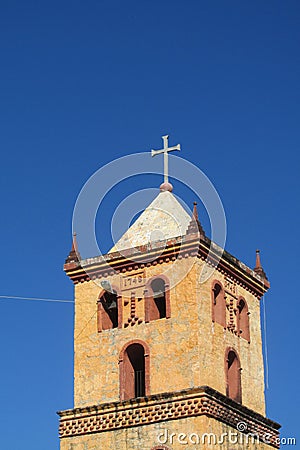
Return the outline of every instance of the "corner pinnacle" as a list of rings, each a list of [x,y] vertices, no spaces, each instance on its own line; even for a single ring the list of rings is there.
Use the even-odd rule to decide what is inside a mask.
[[[256,264],[254,270],[257,274],[261,276],[267,280],[267,277],[265,272],[262,267],[260,257],[260,250],[256,250]]]
[[[193,211],[191,220],[187,230],[187,234],[194,234],[199,233],[202,238],[205,236],[205,233],[203,228],[199,220],[198,215],[197,206],[197,202],[194,202],[193,205]]]
[[[80,261],[81,257],[79,251],[78,252],[77,235],[75,231],[73,234],[72,245],[72,247],[70,252],[65,262],[67,264],[76,262],[76,263]]]

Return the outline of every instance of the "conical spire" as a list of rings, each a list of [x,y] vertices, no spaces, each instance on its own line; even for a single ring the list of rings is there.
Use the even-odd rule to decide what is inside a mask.
[[[256,250],[256,264],[254,270],[255,272],[264,278],[267,279],[266,273],[264,271],[261,264],[260,255],[260,250]]]
[[[200,233],[200,237],[204,237],[205,235],[204,229],[203,228],[200,222],[198,217],[197,202],[194,202],[192,217],[187,231],[187,234],[195,234],[199,232]]]
[[[77,239],[77,235],[75,231],[73,234],[72,247],[70,252],[65,262],[66,264],[74,262],[79,262],[81,258],[80,254],[78,250]]]

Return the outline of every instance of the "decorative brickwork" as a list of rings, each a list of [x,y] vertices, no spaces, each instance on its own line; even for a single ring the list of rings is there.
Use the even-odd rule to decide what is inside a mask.
[[[124,325],[125,328],[129,326],[134,326],[135,324],[139,324],[143,323],[143,319],[139,318],[136,314],[136,300],[135,293],[133,292],[131,293],[130,304],[130,315]],[[124,305],[127,304],[128,304],[128,300],[125,300]]]
[[[227,324],[227,329],[234,333],[236,332],[236,327],[234,319],[234,299],[230,296],[228,300],[227,302],[226,300],[226,306],[228,310],[229,314],[229,320]],[[224,298],[227,300],[227,297]]]
[[[98,433],[118,429],[144,425],[156,422],[187,418],[194,416],[206,415],[224,423],[236,429],[239,422],[245,424],[246,433],[254,433],[263,442],[267,435],[269,445],[278,448],[277,439],[279,435],[278,430],[280,425],[249,409],[237,403],[211,388],[206,386],[198,388],[165,394],[156,395],[128,401],[111,403],[59,412],[60,420],[60,437],[62,438],[93,433]]]

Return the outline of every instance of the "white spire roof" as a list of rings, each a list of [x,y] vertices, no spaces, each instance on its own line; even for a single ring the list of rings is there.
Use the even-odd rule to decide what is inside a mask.
[[[179,236],[183,236],[186,232],[190,222],[191,218],[179,202],[169,190],[167,190],[160,193],[143,212],[133,224],[124,234],[109,252],[110,253],[147,244],[152,242],[163,241]]]

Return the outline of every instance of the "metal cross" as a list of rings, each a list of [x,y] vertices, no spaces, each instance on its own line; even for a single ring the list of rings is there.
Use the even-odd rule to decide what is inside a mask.
[[[167,183],[168,183],[168,152],[176,150],[179,150],[180,152],[180,144],[177,145],[172,147],[168,147],[168,141],[169,135],[164,135],[166,136],[162,136],[163,141],[164,145],[164,148],[160,150],[151,150],[151,155],[152,157],[159,154],[163,153],[164,155],[164,182]]]

